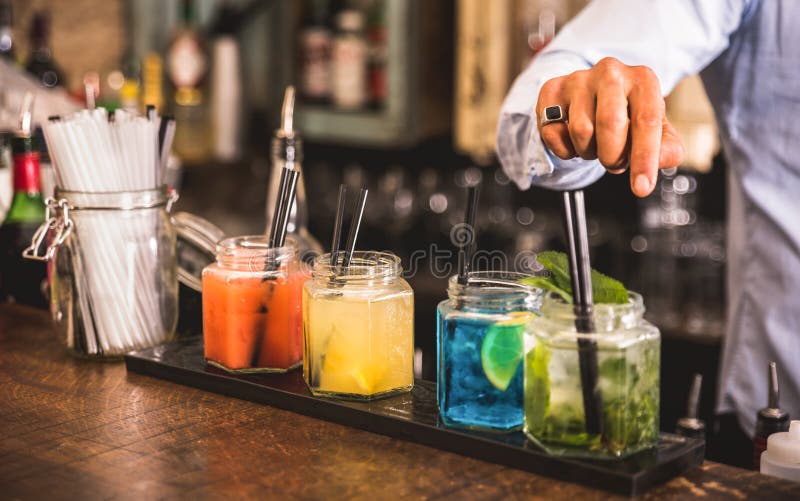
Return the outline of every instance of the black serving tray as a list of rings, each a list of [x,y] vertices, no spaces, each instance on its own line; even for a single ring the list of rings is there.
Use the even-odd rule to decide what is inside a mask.
[[[125,358],[127,370],[226,395],[273,406],[306,415],[373,432],[400,438],[487,461],[624,495],[635,496],[702,463],[704,455],[704,442],[669,434],[661,434],[658,447],[618,461],[570,459],[550,455],[528,440],[523,433],[495,434],[448,428],[442,424],[437,411],[435,382],[417,380],[412,392],[372,402],[354,402],[312,397],[304,382],[301,369],[282,374],[250,374],[234,375],[207,365],[204,360],[202,338],[193,338],[128,354]]]

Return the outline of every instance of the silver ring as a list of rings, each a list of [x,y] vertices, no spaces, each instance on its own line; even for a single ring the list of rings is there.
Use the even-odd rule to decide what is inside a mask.
[[[553,123],[566,123],[568,119],[567,110],[559,105],[554,106],[549,106],[544,108],[544,116],[542,117],[541,124],[542,126]]]

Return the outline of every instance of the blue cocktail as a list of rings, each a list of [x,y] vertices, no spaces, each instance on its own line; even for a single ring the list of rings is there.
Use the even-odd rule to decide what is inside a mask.
[[[525,275],[507,272],[472,272],[466,286],[457,283],[456,277],[451,278],[448,291],[449,299],[440,303],[437,310],[437,395],[440,414],[445,425],[486,430],[507,431],[521,428],[523,421],[523,380],[522,359],[525,327],[538,309],[540,291],[517,282]]]

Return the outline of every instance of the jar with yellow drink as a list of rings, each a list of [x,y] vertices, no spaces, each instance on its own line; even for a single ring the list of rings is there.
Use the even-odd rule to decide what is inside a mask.
[[[413,334],[413,290],[400,275],[402,270],[399,258],[389,253],[359,251],[354,253],[349,266],[345,268],[331,264],[330,254],[325,254],[315,259],[311,280],[305,284],[303,294],[304,356],[304,378],[313,395],[361,400],[370,400],[409,391],[413,388],[414,339]]]

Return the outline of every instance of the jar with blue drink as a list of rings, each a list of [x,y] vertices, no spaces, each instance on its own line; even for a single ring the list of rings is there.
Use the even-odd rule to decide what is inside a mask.
[[[449,279],[448,299],[439,303],[437,311],[437,398],[440,415],[445,425],[456,427],[503,432],[521,429],[523,422],[523,375],[522,364],[524,333],[527,324],[538,312],[542,291],[519,282],[527,276],[517,272],[470,272],[466,285],[459,283],[456,276]]]

